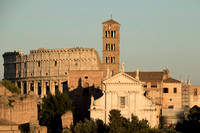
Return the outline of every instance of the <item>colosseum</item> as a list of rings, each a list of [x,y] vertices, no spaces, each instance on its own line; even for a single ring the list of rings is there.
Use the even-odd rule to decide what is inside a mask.
[[[94,75],[94,73],[100,76],[102,76],[101,62],[98,54],[95,49],[91,48],[82,48],[76,47],[71,49],[47,49],[41,48],[37,50],[31,50],[29,55],[24,55],[23,52],[16,51],[12,52],[7,52],[3,55],[4,59],[4,79],[13,80],[21,89],[21,91],[24,95],[30,91],[34,91],[34,93],[42,98],[49,92],[54,93],[57,87],[61,92],[66,91],[68,85],[72,90],[75,86],[75,81],[68,76],[72,74],[74,75],[78,73],[79,77],[82,73],[85,81],[89,81],[90,74]],[[95,81],[95,85],[100,86],[100,81]],[[71,80],[70,84],[67,84],[69,79]],[[92,82],[87,83],[90,85]]]

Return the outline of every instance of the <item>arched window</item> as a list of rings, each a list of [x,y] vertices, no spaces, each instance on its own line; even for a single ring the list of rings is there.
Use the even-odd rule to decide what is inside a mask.
[[[38,63],[38,67],[40,67],[40,60]]]
[[[111,29],[111,25],[108,25],[109,31]]]
[[[107,37],[107,31],[105,31],[105,37]]]
[[[114,39],[116,36],[116,32],[114,30],[113,35]]]
[[[115,63],[115,57],[113,57],[112,63]]]
[[[194,96],[197,96],[197,88],[195,88],[194,91]]]
[[[107,37],[110,37],[110,31],[107,32]]]
[[[111,33],[111,37],[114,37],[113,32],[112,30]]]
[[[111,44],[111,50],[114,51],[115,51],[115,44]]]
[[[111,57],[111,63],[115,63],[115,57]]]
[[[106,44],[106,50],[109,51],[110,49],[110,44]]]
[[[106,57],[106,63],[110,63],[110,58],[108,57]]]

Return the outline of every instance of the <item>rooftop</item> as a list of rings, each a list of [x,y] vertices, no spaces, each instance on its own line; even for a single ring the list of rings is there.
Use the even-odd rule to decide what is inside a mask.
[[[163,72],[141,72],[140,70],[139,75],[139,80],[144,81],[142,82],[153,81],[162,81],[163,79]],[[127,74],[135,78],[136,76],[136,72],[124,72]]]
[[[108,20],[102,23],[103,24],[120,24],[112,19],[111,19],[109,20]]]

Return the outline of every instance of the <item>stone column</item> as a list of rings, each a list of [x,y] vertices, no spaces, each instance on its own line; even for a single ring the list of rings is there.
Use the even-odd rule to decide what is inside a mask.
[[[46,84],[47,82],[42,83],[44,84],[43,93],[45,97],[46,94],[46,89],[47,85]]]
[[[61,84],[61,80],[58,80],[58,84],[59,90],[62,94],[63,92],[63,85]]]
[[[26,81],[27,91],[27,95],[30,91],[30,82],[28,81]]]
[[[134,103],[133,102],[134,109],[134,115],[136,115],[136,92],[133,93]]]
[[[23,82],[21,80],[20,82],[21,86],[20,84],[21,88],[21,94],[25,93],[23,92],[24,88],[23,90],[24,85],[23,87]]]
[[[55,85],[54,81],[50,81],[50,92],[53,94],[55,94]]]
[[[59,55],[59,60],[58,58],[59,70],[58,75],[61,75],[61,63],[60,56],[60,52]],[[59,88],[60,88],[60,87],[59,86]]]
[[[34,79],[33,84],[34,90],[34,94],[37,95],[36,92],[36,83]]]
[[[45,97],[44,96],[44,83],[42,79],[41,81],[41,98]]]
[[[38,97],[38,82],[35,82],[35,93]]]

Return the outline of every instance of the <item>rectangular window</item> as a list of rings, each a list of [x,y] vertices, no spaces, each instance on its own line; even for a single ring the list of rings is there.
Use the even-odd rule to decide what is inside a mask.
[[[157,88],[157,83],[151,83],[151,88]]]
[[[40,67],[40,60],[38,63],[38,67]]]
[[[168,93],[168,88],[163,88],[163,93]]]
[[[125,97],[120,97],[120,108],[125,108]]]
[[[56,62],[55,60],[54,65],[57,66],[57,61]]]
[[[174,93],[177,93],[177,88],[174,88]]]
[[[174,109],[174,105],[170,105],[169,104],[168,109]]]
[[[194,96],[197,96],[197,88],[195,88],[194,91]]]

